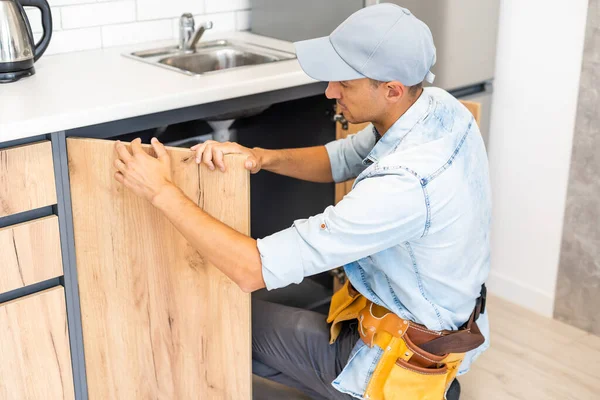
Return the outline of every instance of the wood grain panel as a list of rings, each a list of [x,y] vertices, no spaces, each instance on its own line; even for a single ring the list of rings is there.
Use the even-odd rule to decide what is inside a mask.
[[[60,245],[58,218],[53,215],[32,221],[3,228],[0,228],[0,274],[0,293],[12,290],[53,278],[63,275],[62,260]]]
[[[462,387],[461,400],[594,400],[599,398],[600,386],[600,338],[559,321],[539,315],[531,311],[500,298],[488,295],[486,310],[489,310],[491,347],[476,360],[470,372],[458,378]],[[557,354],[567,352],[568,356],[557,358]]]
[[[481,114],[481,103],[471,101],[463,100],[459,100],[473,115],[478,126],[480,126]]]
[[[0,150],[0,217],[14,214],[54,204],[57,203],[51,144],[49,140],[37,143]]]
[[[81,304],[87,376],[90,399],[251,399],[251,353],[250,298],[192,248],[161,213],[113,180],[114,142],[75,138],[67,140],[74,220],[76,256]],[[174,181],[189,197],[210,214],[245,234],[249,234],[249,174],[243,167],[244,156],[227,156],[228,172],[212,171],[195,163],[190,150],[169,148]],[[150,146],[145,146],[147,152],[154,154]]]
[[[0,305],[0,399],[11,400],[74,399],[74,392],[70,352],[68,336],[64,288],[60,286],[8,302]]]

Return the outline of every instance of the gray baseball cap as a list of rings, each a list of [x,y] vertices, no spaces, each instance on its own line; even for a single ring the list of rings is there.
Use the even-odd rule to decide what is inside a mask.
[[[342,81],[367,78],[386,82],[396,80],[407,86],[411,86],[424,81],[432,83],[435,77],[430,70],[436,60],[436,51],[431,32],[427,25],[414,16],[410,11],[395,4],[384,3],[363,8],[351,15],[328,36],[294,43],[298,60],[305,73],[316,80],[325,81]]]

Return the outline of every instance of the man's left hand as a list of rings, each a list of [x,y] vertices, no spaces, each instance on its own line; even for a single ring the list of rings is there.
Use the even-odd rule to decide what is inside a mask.
[[[156,138],[152,138],[151,144],[157,154],[156,158],[151,156],[144,151],[141,144],[141,139],[138,138],[131,142],[131,151],[120,141],[116,141],[115,148],[118,156],[113,165],[118,169],[114,176],[117,181],[123,184],[137,195],[144,198],[152,203],[155,197],[162,191],[170,186],[173,186],[171,169],[170,164],[170,158],[164,146]]]

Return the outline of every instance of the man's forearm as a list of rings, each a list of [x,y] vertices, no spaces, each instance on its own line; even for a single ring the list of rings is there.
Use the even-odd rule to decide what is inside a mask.
[[[255,240],[240,233],[209,215],[183,194],[177,186],[171,185],[160,192],[152,202],[171,222],[175,227],[201,255],[236,283],[247,293],[265,287],[262,275],[262,265],[259,252]]]
[[[279,174],[308,181],[328,183],[333,182],[331,167],[329,157],[324,145],[306,148],[275,150],[270,150],[259,148],[254,148],[261,160],[263,169]]]

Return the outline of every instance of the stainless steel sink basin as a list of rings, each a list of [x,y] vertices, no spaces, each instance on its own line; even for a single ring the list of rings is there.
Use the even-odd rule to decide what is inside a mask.
[[[262,64],[277,61],[276,57],[253,53],[244,52],[236,49],[221,49],[205,53],[195,53],[178,56],[174,56],[162,59],[159,63],[177,68],[197,74],[201,74],[214,71],[244,66]]]
[[[253,66],[296,58],[295,54],[239,41],[221,40],[200,43],[193,51],[184,51],[176,46],[141,51],[125,54],[128,57],[170,69],[190,75],[199,75],[210,74],[227,70]]]

